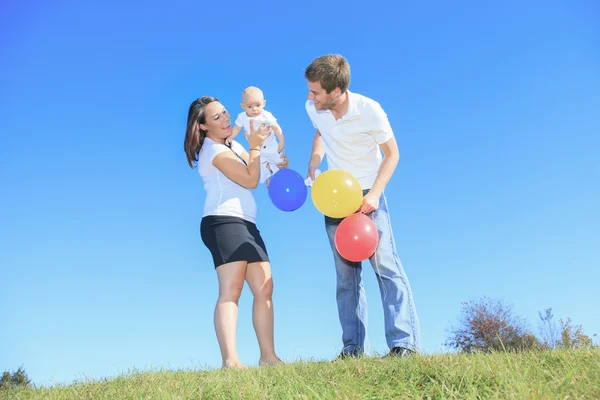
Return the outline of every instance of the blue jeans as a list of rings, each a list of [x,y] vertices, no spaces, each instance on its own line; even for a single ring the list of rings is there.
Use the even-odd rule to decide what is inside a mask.
[[[382,194],[378,209],[368,215],[373,219],[379,232],[379,243],[376,252],[369,260],[377,277],[383,306],[385,333],[388,348],[401,347],[414,351],[418,350],[419,324],[411,289],[397,253],[385,196]],[[337,290],[336,294],[339,317],[342,329],[343,353],[360,354],[364,351],[364,345],[366,333],[367,315],[366,295],[361,276],[362,266],[360,262],[351,262],[342,258],[336,249],[334,240],[336,228],[343,219],[336,219],[325,216],[326,229],[333,253],[337,276]],[[365,189],[364,194],[369,191]]]

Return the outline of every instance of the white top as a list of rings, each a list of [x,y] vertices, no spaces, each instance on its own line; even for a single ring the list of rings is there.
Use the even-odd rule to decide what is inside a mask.
[[[240,113],[235,120],[235,125],[244,129],[246,134],[250,134],[250,120],[254,120],[253,125],[255,129],[259,128],[262,123],[266,124],[270,126],[275,125],[277,120],[269,111],[263,110],[261,114],[256,117],[251,117],[247,115],[245,111]],[[271,134],[265,139],[261,148],[261,152],[272,153],[277,154],[277,143],[276,136],[271,128]]]
[[[361,95],[347,91],[349,100],[348,112],[337,121],[330,110],[317,111],[312,100],[306,102],[305,107],[314,127],[320,132],[327,160],[328,169],[342,169],[352,174],[359,182],[363,190],[371,188],[375,180],[383,158],[379,145],[384,143],[391,139],[394,135],[386,114],[378,102]]]
[[[233,141],[230,148],[224,144],[215,142],[207,137],[204,141],[198,157],[198,171],[204,182],[204,187],[206,194],[203,216],[213,215],[224,216],[233,216],[242,218],[256,224],[256,215],[257,209],[255,200],[250,190],[245,188],[231,180],[212,164],[214,157],[223,152],[234,152],[240,156],[244,150],[242,146],[238,142]],[[244,163],[241,158],[238,162]]]

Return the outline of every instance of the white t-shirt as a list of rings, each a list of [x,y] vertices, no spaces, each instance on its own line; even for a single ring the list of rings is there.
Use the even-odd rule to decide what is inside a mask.
[[[386,114],[378,102],[361,95],[347,91],[349,98],[349,105],[347,113],[337,121],[330,110],[317,111],[312,100],[308,100],[305,105],[307,113],[314,127],[320,132],[327,160],[328,169],[342,169],[352,174],[359,182],[363,190],[371,188],[377,176],[383,157],[379,145],[384,143],[391,139],[394,135]]]
[[[276,118],[269,111],[263,110],[261,114],[256,117],[250,117],[244,112],[239,113],[235,121],[235,125],[243,128],[246,134],[250,134],[250,120],[254,120],[253,125],[255,129],[258,129],[263,123],[271,126],[276,124]],[[276,136],[271,128],[271,134],[265,139],[261,148],[261,153],[277,154],[277,143]]]
[[[249,189],[245,188],[231,180],[212,164],[214,157],[223,152],[234,152],[240,156],[244,150],[242,146],[238,142],[233,141],[230,148],[224,144],[215,142],[209,138],[205,138],[198,157],[198,171],[204,182],[204,187],[206,194],[203,216],[214,215],[239,217],[256,224],[256,215],[257,209],[255,200],[253,195]],[[244,163],[241,158],[238,162]]]

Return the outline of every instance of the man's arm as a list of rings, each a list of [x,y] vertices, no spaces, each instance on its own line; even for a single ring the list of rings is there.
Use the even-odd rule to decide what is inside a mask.
[[[325,153],[320,132],[317,129],[313,142],[312,147],[312,151],[308,166],[308,176],[313,180],[315,180],[315,171],[320,165]]]
[[[386,186],[393,174],[399,161],[399,152],[396,140],[393,136],[391,139],[379,145],[384,155],[384,157],[375,181],[369,192],[364,196],[362,206],[361,204],[360,212],[367,214],[377,209],[379,205],[379,200]]]

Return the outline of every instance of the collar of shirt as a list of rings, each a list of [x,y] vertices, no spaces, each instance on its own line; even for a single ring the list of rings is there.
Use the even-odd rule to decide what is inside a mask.
[[[329,114],[333,120],[337,123],[343,123],[358,118],[360,115],[360,111],[352,93],[348,89],[346,92],[348,96],[348,109],[346,113],[340,119],[336,120],[331,110],[330,109],[319,111],[315,109],[317,114]]]

